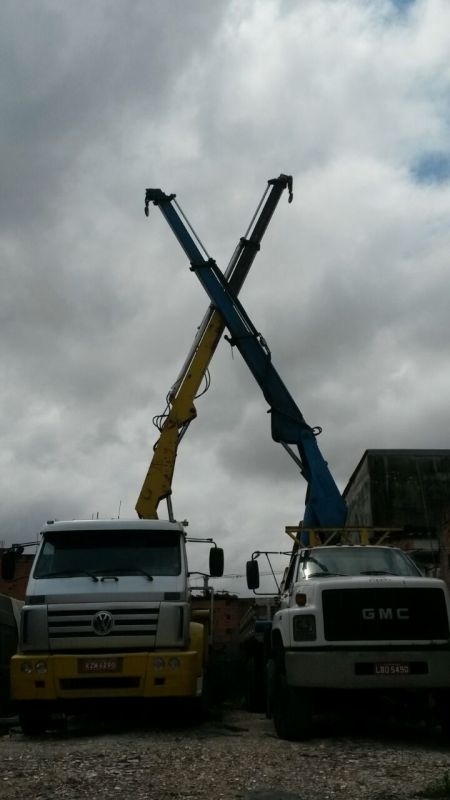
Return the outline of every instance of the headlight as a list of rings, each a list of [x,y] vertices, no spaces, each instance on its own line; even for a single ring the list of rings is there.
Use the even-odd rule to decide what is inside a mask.
[[[44,674],[48,672],[48,666],[47,662],[43,661],[31,662],[26,661],[21,663],[20,668],[21,672],[28,674],[35,672],[39,674]]]
[[[155,657],[153,660],[153,665],[155,669],[163,669],[165,666],[165,662],[164,658],[160,657]]]
[[[295,641],[312,641],[316,639],[316,623],[314,615],[299,615],[294,615],[293,622],[293,637]]]
[[[300,607],[304,607],[307,603],[307,597],[305,593],[296,593],[295,598],[296,604]]]
[[[168,665],[170,669],[176,669],[180,667],[180,662],[179,658],[175,657],[171,657],[169,660]]]

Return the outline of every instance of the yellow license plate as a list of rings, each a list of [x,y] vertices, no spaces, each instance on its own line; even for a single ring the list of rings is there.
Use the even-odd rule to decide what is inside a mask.
[[[88,658],[78,659],[78,672],[85,674],[95,674],[116,673],[121,671],[123,659],[118,657],[97,657],[93,658]]]

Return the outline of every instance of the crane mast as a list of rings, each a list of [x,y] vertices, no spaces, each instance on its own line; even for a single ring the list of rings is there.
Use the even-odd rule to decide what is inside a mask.
[[[281,443],[298,464],[307,484],[306,503],[304,517],[304,526],[318,526],[344,525],[346,518],[346,505],[317,444],[317,430],[307,423],[272,362],[271,353],[264,339],[254,326],[241,303],[229,288],[215,262],[209,260],[207,264],[196,263],[191,266],[211,300],[220,311],[231,334],[229,341],[238,349],[261,389],[270,409],[272,438],[277,442]],[[292,444],[297,447],[299,460],[291,448]]]
[[[205,314],[177,379],[167,395],[167,408],[156,424],[161,434],[154,446],[152,459],[136,504],[136,510],[140,518],[158,518],[157,509],[161,500],[166,499],[170,519],[174,519],[171,499],[172,485],[178,446],[188,427],[197,414],[195,404],[201,384],[207,375],[210,362],[224,331],[225,323],[219,311],[211,304]],[[260,246],[261,241],[284,190],[288,189],[290,203],[292,199],[292,177],[281,173],[278,178],[269,180],[265,191],[246,233],[240,240],[224,274],[224,278],[234,295],[238,295]],[[145,200],[145,212],[148,217],[150,203],[158,206],[189,258],[203,258],[202,251],[207,255],[199,240],[194,241],[189,224],[175,201],[175,195],[167,195],[159,189],[147,189]]]
[[[220,315],[230,333],[229,340],[239,351],[261,389],[270,408],[272,439],[282,444],[300,468],[307,485],[304,519],[304,527],[343,526],[346,518],[346,505],[317,443],[318,429],[312,428],[306,421],[273,364],[270,351],[265,340],[256,329],[238,298],[237,294],[214,260],[203,254],[187,229],[183,220],[172,202],[173,196],[163,195],[165,201],[162,210],[168,223],[189,259],[191,267],[208,295],[212,305]],[[147,190],[147,196],[154,201],[158,200],[161,190]],[[297,448],[298,454],[293,450],[292,445]]]

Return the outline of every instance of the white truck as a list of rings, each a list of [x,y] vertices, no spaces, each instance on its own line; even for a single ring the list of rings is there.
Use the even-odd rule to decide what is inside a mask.
[[[207,620],[194,621],[191,613],[185,527],[182,523],[159,520],[116,520],[51,521],[43,526],[40,545],[34,561],[21,614],[19,649],[11,661],[12,691],[23,731],[31,735],[49,728],[55,715],[76,713],[84,707],[90,711],[104,701],[133,703],[156,698],[177,698],[187,700],[194,707],[202,702],[208,650]],[[223,551],[214,545],[210,550],[210,574],[216,576],[223,574]]]
[[[407,553],[396,547],[369,545],[325,545],[309,547],[295,546],[279,595],[279,606],[272,618],[270,637],[270,654],[267,665],[269,708],[278,736],[288,739],[302,739],[311,735],[313,716],[334,707],[336,702],[363,710],[386,701],[438,720],[447,733],[450,728],[450,599],[446,584],[441,579],[424,577]],[[247,576],[250,588],[258,589],[258,565],[255,559],[247,565]]]
[[[209,256],[191,227],[187,228],[180,207],[174,203],[175,195],[163,193],[160,189],[146,189],[146,212],[150,202],[158,206],[188,258],[190,266],[228,330],[227,341],[239,351],[261,390],[268,405],[273,440],[281,444],[299,469],[307,484],[302,528],[295,540],[289,571],[280,596],[280,607],[264,630],[269,631],[273,656],[270,660],[271,703],[277,730],[281,736],[294,737],[308,734],[314,702],[327,694],[326,690],[358,689],[365,691],[396,689],[415,690],[423,697],[431,695],[442,711],[442,722],[446,727],[450,684],[449,600],[446,587],[442,581],[423,578],[418,569],[401,551],[365,546],[315,551],[305,539],[307,531],[348,527],[347,505],[317,444],[322,427],[309,425],[275,367],[267,341],[251,320],[226,276]],[[249,588],[258,587],[256,558],[251,560]],[[333,555],[339,560],[336,568],[328,567],[325,560]],[[360,569],[353,561],[357,552],[366,560]],[[315,558],[324,564],[325,569],[309,569]],[[258,651],[247,646],[244,651],[253,658]]]

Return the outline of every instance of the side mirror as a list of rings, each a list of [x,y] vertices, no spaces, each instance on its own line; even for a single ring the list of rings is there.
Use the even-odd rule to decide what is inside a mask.
[[[254,590],[258,589],[260,585],[259,566],[257,560],[251,560],[246,563],[246,569],[247,585],[249,589]]]
[[[209,572],[211,577],[222,577],[224,570],[224,552],[222,548],[214,547],[210,549],[209,562]]]
[[[14,550],[7,550],[3,555],[1,559],[1,574],[2,578],[6,581],[10,581],[14,578],[16,566],[16,554]]]

